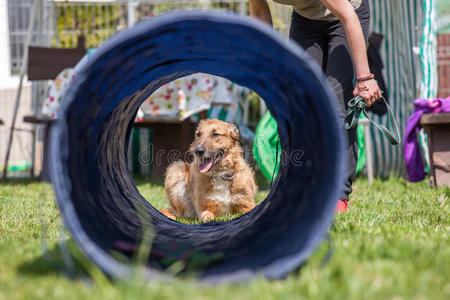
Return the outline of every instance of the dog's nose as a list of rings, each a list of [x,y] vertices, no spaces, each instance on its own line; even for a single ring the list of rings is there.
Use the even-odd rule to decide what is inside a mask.
[[[195,154],[198,156],[202,156],[205,152],[206,150],[204,146],[202,145],[198,146],[194,149]]]

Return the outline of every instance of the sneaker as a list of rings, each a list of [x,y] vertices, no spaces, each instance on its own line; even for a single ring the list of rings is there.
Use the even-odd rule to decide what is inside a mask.
[[[348,209],[348,200],[344,199],[339,199],[337,203],[335,208],[335,212],[346,212]]]

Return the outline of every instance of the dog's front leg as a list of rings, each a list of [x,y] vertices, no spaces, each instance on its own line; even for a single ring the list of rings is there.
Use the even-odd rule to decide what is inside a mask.
[[[201,220],[205,222],[213,220],[218,214],[219,212],[219,207],[215,201],[205,198],[198,202],[199,203],[197,211],[198,217]]]
[[[252,210],[255,206],[254,198],[255,194],[254,195],[255,188],[253,182],[247,182],[247,184],[240,185],[236,185],[232,187],[233,195],[232,200],[232,212],[235,214],[243,214],[247,213]]]
[[[172,208],[166,208],[159,211],[161,212],[161,213],[167,217],[174,220],[176,219],[176,217],[175,213]]]
[[[233,202],[232,209],[233,213],[243,214],[247,213],[252,210],[255,206],[254,199],[253,195],[240,195],[236,197],[236,198]]]

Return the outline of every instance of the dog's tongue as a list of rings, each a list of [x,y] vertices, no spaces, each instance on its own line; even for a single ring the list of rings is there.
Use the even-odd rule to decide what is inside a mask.
[[[201,173],[205,173],[209,171],[211,168],[213,164],[213,160],[211,159],[209,160],[205,160],[200,162],[199,166],[199,170]]]

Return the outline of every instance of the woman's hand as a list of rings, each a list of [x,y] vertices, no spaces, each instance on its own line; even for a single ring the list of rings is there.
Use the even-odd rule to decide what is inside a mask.
[[[380,89],[375,79],[370,79],[370,80],[359,82],[357,83],[353,92],[354,97],[358,96],[362,97],[367,106],[369,107],[374,103],[380,98],[382,97]]]
[[[353,7],[349,0],[320,0],[324,6],[326,6],[332,13],[335,16],[342,22],[346,33],[353,59],[356,74],[358,78],[364,78],[364,75],[370,74],[367,56],[367,50],[361,25]],[[381,97],[381,93],[376,81],[372,79],[364,81],[359,81],[356,86],[353,93],[355,97],[360,96],[363,98],[367,106],[371,106],[377,99]]]

